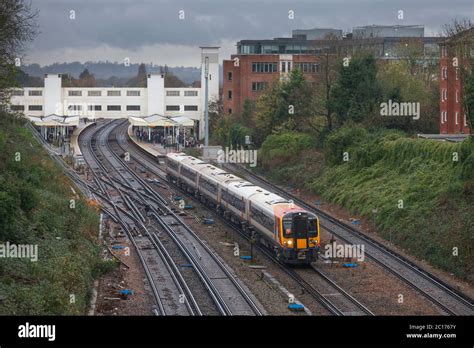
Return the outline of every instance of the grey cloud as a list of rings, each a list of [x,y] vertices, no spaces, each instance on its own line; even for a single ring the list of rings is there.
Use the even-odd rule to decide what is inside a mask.
[[[351,30],[353,26],[372,24],[425,24],[427,34],[438,33],[442,25],[455,17],[470,16],[474,13],[472,0],[458,0],[454,1],[438,0],[308,0],[62,0],[33,0],[32,5],[40,10],[38,19],[41,33],[30,46],[33,53],[68,48],[72,50],[96,48],[105,45],[119,49],[134,51],[144,46],[165,44],[195,46],[213,44],[223,41],[257,38],[269,38],[291,35],[291,30],[296,28],[331,27]],[[404,10],[405,19],[401,21],[397,19],[397,10]],[[290,9],[295,11],[295,20],[289,20],[287,14]],[[69,10],[75,10],[76,20],[69,19]],[[185,20],[180,20],[178,16],[180,10],[185,10]]]

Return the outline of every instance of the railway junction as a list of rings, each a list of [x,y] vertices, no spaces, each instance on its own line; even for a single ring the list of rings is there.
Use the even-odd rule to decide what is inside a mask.
[[[317,216],[320,223],[321,246],[332,243],[364,245],[365,261],[359,262],[355,259],[325,259],[323,255],[307,266],[290,266],[276,257],[274,253],[240,225],[191,192],[175,185],[167,176],[166,154],[182,148],[168,148],[139,139],[136,132],[149,127],[138,120],[99,120],[76,128],[70,138],[75,155],[82,160],[73,169],[46,140],[49,133],[35,131],[35,136],[41,141],[83,194],[101,207],[103,219],[103,247],[105,256],[118,259],[121,264],[120,270],[110,278],[99,281],[95,308],[96,314],[192,315],[336,315],[340,316],[405,315],[473,315],[472,293],[446,278],[425,269],[408,257],[288,191],[238,165],[222,164],[220,170],[287,199]],[[174,138],[186,125],[186,120],[174,125],[175,134],[165,120],[155,116],[147,120],[158,124]]]

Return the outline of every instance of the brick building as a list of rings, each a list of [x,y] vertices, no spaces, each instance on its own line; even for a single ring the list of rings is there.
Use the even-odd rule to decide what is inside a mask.
[[[318,56],[314,55],[271,54],[269,55],[232,55],[230,60],[224,60],[223,65],[224,74],[223,79],[223,98],[224,112],[228,114],[241,112],[245,100],[256,100],[264,88],[278,79],[287,77],[288,73],[296,66],[300,68],[308,81],[315,81],[318,73],[320,73],[321,67]]]
[[[469,124],[467,114],[463,107],[463,78],[462,73],[463,69],[473,69],[469,65],[469,60],[474,59],[474,28],[457,34],[439,43],[440,47],[440,75],[439,80],[440,102],[440,134],[470,134],[471,130]]]
[[[280,78],[284,78],[294,67],[299,67],[309,82],[316,82],[323,77],[321,62],[326,59],[325,54],[336,54],[343,57],[362,51],[371,52],[378,59],[384,60],[399,59],[399,46],[409,44],[419,47],[420,52],[430,64],[436,64],[439,57],[438,46],[439,38],[423,36],[424,28],[420,26],[369,26],[354,28],[356,36],[349,34],[343,37],[342,31],[335,29],[324,29],[294,30],[292,37],[263,40],[242,40],[237,43],[237,54],[231,55],[231,59],[223,61],[223,99],[224,113],[241,113],[245,100],[256,100],[266,86]],[[376,36],[383,32],[384,37]]]

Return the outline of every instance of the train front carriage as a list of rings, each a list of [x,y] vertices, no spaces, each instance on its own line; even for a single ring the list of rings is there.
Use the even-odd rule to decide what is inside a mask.
[[[272,216],[275,221],[273,228],[273,248],[278,258],[286,263],[305,264],[316,261],[320,245],[319,224],[317,217],[313,214],[308,212],[279,196],[275,194],[267,192],[263,192],[250,197],[251,215],[252,223],[265,234],[269,235],[270,224],[265,228],[265,222],[268,221],[268,217]]]

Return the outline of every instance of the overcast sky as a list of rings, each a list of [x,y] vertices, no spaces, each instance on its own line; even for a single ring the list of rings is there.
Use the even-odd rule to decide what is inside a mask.
[[[38,22],[40,33],[26,51],[26,64],[37,63],[42,65],[59,62],[108,60],[122,62],[127,56],[132,63],[143,62],[176,66],[199,66],[199,46],[208,45],[221,46],[220,59],[227,59],[236,49],[236,41],[243,39],[258,39],[291,36],[291,30],[324,27],[335,28],[351,31],[354,26],[377,24],[389,25],[398,24],[424,24],[426,36],[439,34],[442,24],[456,17],[474,17],[474,0],[267,0],[32,0],[32,6],[39,10]],[[399,9],[404,11],[404,20],[397,19]],[[290,20],[287,13],[294,10],[295,18]],[[75,11],[75,19],[70,19],[71,11]],[[180,11],[184,11],[184,19],[179,19]]]

